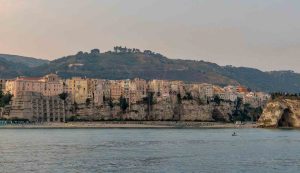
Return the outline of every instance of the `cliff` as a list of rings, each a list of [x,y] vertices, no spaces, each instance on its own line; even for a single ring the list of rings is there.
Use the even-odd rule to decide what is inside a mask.
[[[67,119],[84,120],[136,120],[141,121],[141,120],[164,121],[208,121],[229,122],[231,116],[234,109],[234,105],[229,103],[222,103],[218,105],[214,103],[206,104],[200,104],[194,100],[184,100],[179,104],[175,101],[169,100],[160,101],[153,105],[151,105],[148,109],[148,105],[140,103],[131,105],[129,109],[123,112],[118,105],[111,108],[107,105],[99,107],[91,106],[80,105],[78,109],[73,115],[76,115],[76,117],[67,117]]]
[[[288,99],[280,98],[282,99],[278,99],[270,101],[265,107],[261,116],[258,121],[258,125],[261,127],[294,127],[299,128],[300,126],[300,100],[298,99]]]

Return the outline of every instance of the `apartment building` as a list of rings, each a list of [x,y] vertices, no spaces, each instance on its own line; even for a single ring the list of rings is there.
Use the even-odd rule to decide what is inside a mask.
[[[26,92],[26,91],[40,93],[45,96],[53,96],[61,94],[63,91],[63,85],[59,77],[55,74],[50,74],[43,77],[16,77],[18,78],[12,80],[8,80],[5,85],[5,92],[9,92],[15,96],[16,97],[17,97],[19,93]]]
[[[0,79],[0,87],[1,91],[5,92],[6,85],[6,81],[7,83],[8,79]]]
[[[13,118],[26,119],[31,121],[40,122],[64,122],[67,110],[66,107],[66,103],[57,96],[45,96],[41,93],[34,92],[28,91],[22,91],[18,93],[18,97],[13,97],[12,100],[11,109],[9,114],[7,118]]]

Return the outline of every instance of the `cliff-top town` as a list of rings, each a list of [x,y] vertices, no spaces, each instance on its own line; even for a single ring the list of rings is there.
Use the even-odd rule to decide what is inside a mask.
[[[45,122],[51,122],[55,121],[62,122],[76,114],[83,115],[89,115],[94,113],[77,111],[84,107],[93,108],[93,112],[97,108],[101,113],[101,108],[108,107],[112,109],[115,105],[119,105],[124,114],[135,109],[136,105],[142,104],[146,105],[153,104],[162,104],[169,101],[171,104],[172,100],[193,100],[200,104],[209,104],[209,102],[218,102],[218,100],[229,103],[233,103],[240,99],[244,104],[248,104],[254,107],[259,107],[265,104],[269,97],[268,94],[261,92],[251,92],[246,87],[240,86],[230,86],[222,87],[210,84],[202,83],[184,83],[183,81],[153,80],[147,81],[139,78],[122,80],[116,80],[94,79],[89,78],[73,77],[69,79],[61,79],[57,74],[49,74],[42,77],[18,77],[14,79],[5,80],[1,80],[1,85],[3,93],[9,93],[13,95],[10,103],[1,109],[1,118],[12,119],[25,119],[30,121]],[[144,112],[150,111],[145,109]]]

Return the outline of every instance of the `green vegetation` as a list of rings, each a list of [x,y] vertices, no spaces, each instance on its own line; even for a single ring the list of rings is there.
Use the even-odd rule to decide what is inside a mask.
[[[273,92],[275,93],[271,93],[271,98],[272,100],[279,99],[298,99],[296,100],[300,99],[300,93],[289,93],[277,92]]]
[[[0,92],[0,107],[4,107],[4,106],[9,104],[13,96],[12,94],[8,93],[4,94],[1,90]]]
[[[147,92],[147,96],[143,98],[143,103],[149,105],[154,105],[155,104],[154,97],[154,92]]]
[[[86,104],[85,102],[86,106],[89,106],[91,104],[91,100],[92,99],[88,98],[86,100]]]
[[[110,108],[111,110],[114,106],[112,99],[111,98],[108,100],[108,104]]]
[[[183,100],[193,100],[194,99],[191,93],[190,92],[186,92],[186,94],[183,98]]]
[[[123,112],[124,114],[125,112],[129,106],[128,101],[127,103],[126,97],[125,99],[122,95],[119,100],[119,104],[121,109]]]
[[[182,98],[180,93],[178,93],[177,96],[177,102],[178,104],[182,104]]]
[[[222,100],[218,95],[215,95],[213,99],[213,100],[217,105],[221,105],[220,104]]]
[[[48,60],[40,59],[29,57],[15,55],[1,54],[0,53],[0,58],[4,58],[6,60],[10,62],[23,64],[24,65],[30,67],[35,67],[45,64],[49,62]]]
[[[262,111],[262,107],[259,107],[255,108],[250,106],[252,105],[248,104],[243,104],[243,100],[240,98],[239,97],[235,103],[235,109],[232,114],[231,119],[232,122],[239,121],[257,121],[261,115],[263,110]]]
[[[60,94],[59,95],[60,99],[64,100],[65,102],[68,97],[68,93],[64,92]]]

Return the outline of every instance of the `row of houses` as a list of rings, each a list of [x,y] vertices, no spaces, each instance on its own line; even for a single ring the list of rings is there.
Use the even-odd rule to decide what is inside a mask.
[[[147,81],[143,79],[136,78],[131,80],[116,80],[94,79],[89,78],[75,77],[68,79],[61,79],[57,74],[49,74],[42,77],[19,77],[9,80],[1,80],[1,89],[6,93],[10,93],[14,96],[12,102],[12,111],[9,115],[18,116],[22,112],[26,114],[35,114],[37,120],[52,121],[64,121],[66,112],[68,108],[67,104],[91,104],[98,106],[105,104],[105,101],[118,102],[121,97],[125,98],[129,104],[135,104],[141,101],[148,96],[151,92],[157,101],[165,99],[173,95],[184,97],[188,95],[194,98],[205,100],[210,100],[217,96],[224,101],[229,101],[233,102],[240,98],[246,103],[248,103],[254,106],[259,106],[265,103],[269,96],[268,94],[260,92],[250,92],[246,87],[240,86],[230,86],[222,87],[204,83],[193,83],[188,84],[181,81],[157,80],[153,80]],[[62,100],[61,94],[65,92],[68,96],[66,100]],[[56,110],[52,110],[52,108],[56,108]]]
[[[168,97],[172,94],[180,94],[183,98],[188,92],[194,97],[205,99],[219,96],[222,100],[234,102],[238,98],[242,98],[246,102],[252,103],[252,100],[259,100],[263,101],[269,98],[268,94],[261,92],[250,92],[246,87],[240,86],[230,86],[222,87],[210,84],[202,83],[197,83],[187,84],[182,81],[154,80],[147,81],[143,79],[136,78],[131,80],[128,79],[124,80],[113,80],[95,79],[76,77],[69,79],[62,79],[55,74],[50,74],[43,77],[31,78],[33,77],[17,77],[16,79],[8,80],[1,80],[1,87],[4,92],[9,92],[16,97],[25,92],[33,92],[40,93],[44,96],[57,96],[62,93],[68,93],[71,103],[75,103],[79,104],[86,103],[88,100],[96,105],[102,105],[105,99],[110,99],[113,101],[118,101],[121,96],[127,99],[131,103],[136,103],[146,97],[148,92],[153,92],[157,98],[162,99]]]

